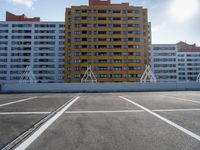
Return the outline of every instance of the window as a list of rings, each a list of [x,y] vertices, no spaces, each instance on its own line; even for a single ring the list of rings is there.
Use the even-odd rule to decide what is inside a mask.
[[[122,74],[112,74],[111,77],[114,78],[122,78]]]
[[[99,70],[102,71],[108,70],[108,67],[99,67]]]
[[[107,18],[105,17],[98,17],[98,20],[107,20]]]
[[[113,13],[121,13],[121,10],[113,10]]]
[[[121,24],[113,24],[113,27],[121,27]]]
[[[114,71],[118,71],[122,70],[122,67],[113,67],[113,69]]]
[[[0,36],[0,39],[8,39],[8,36]]]
[[[0,33],[8,33],[8,30],[0,30]]]
[[[81,20],[81,18],[79,17],[74,17],[74,20]]]
[[[80,78],[82,76],[79,74],[74,74],[73,77],[76,78]]]
[[[75,10],[74,13],[76,14],[80,14],[81,11],[79,10]]]
[[[121,49],[123,47],[120,45],[114,45],[113,48],[116,49]]]
[[[74,38],[74,42],[80,42],[82,40],[79,38]]]
[[[74,34],[77,35],[81,34],[81,32],[79,31],[74,31]]]
[[[121,18],[119,17],[114,17],[113,20],[121,20]]]
[[[87,27],[87,24],[81,24],[82,27]]]
[[[122,53],[120,52],[115,52],[114,51],[113,56],[122,56]]]
[[[102,78],[107,78],[109,76],[106,74],[99,74],[99,76],[97,77]]]
[[[4,27],[8,27],[8,24],[0,24],[0,28]]]
[[[133,13],[133,11],[132,10],[128,10],[127,13]]]
[[[30,24],[12,24],[12,27],[23,28],[29,28],[33,26]]]
[[[104,31],[98,31],[98,34],[106,34],[108,32]]]
[[[104,24],[98,24],[98,27],[106,27],[108,25]]]
[[[74,60],[74,63],[77,64],[81,62],[81,60]]]
[[[82,20],[87,20],[87,17],[86,16],[82,16],[81,19]]]
[[[107,11],[105,10],[98,10],[98,13],[107,13]]]
[[[113,60],[114,63],[122,63],[122,60],[118,59]]]
[[[87,10],[82,10],[82,13],[87,13]]]
[[[81,26],[81,24],[75,24],[74,27],[76,28],[80,28]]]
[[[6,41],[0,41],[0,45],[7,45],[9,43]]]
[[[121,31],[113,31],[113,34],[121,34]]]

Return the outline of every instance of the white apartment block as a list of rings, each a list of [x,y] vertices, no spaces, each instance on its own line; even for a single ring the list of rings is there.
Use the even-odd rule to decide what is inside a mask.
[[[200,48],[195,45],[190,45],[186,43],[182,42],[180,42],[176,44],[155,44],[151,45],[150,50],[150,58],[151,58],[150,62],[152,70],[154,73],[156,77],[158,82],[196,82],[197,76],[199,75],[200,71]]]
[[[178,67],[178,78],[179,82],[195,82],[197,79],[197,77],[200,73],[200,49],[198,50],[191,50],[193,51],[188,50],[180,49],[177,54],[178,55],[178,59],[177,63]]]
[[[152,70],[153,71],[156,78],[158,82],[176,82],[177,80],[177,59],[176,61],[177,55],[177,46],[174,44],[154,44],[150,46],[150,63]]]
[[[47,83],[57,83],[64,82],[64,58],[65,26],[65,22],[43,22],[21,21],[0,21],[0,83],[18,83],[27,66],[31,66],[34,74],[38,82]]]

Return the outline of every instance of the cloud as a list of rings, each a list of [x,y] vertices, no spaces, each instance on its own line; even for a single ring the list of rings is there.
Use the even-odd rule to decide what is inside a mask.
[[[10,2],[14,4],[17,4],[24,5],[29,8],[33,8],[32,7],[34,3],[34,0],[8,0],[6,1]]]
[[[155,25],[157,26],[153,26],[152,29],[153,32],[159,31],[161,29],[162,25]]]

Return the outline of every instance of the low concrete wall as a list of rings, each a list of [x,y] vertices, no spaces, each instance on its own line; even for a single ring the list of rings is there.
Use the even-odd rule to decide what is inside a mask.
[[[0,84],[0,93],[2,90],[2,85],[4,84]]]
[[[85,84],[79,83],[49,83],[45,84],[43,83],[40,83],[36,84],[6,84],[2,85],[2,92],[120,92],[141,91],[167,91],[186,90],[200,90],[200,83],[83,83]]]

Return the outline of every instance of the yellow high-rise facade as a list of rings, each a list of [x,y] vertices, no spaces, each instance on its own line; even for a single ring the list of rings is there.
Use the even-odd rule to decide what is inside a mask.
[[[142,7],[131,6],[127,3],[117,4],[111,4],[110,0],[89,0],[89,6],[74,6],[66,9],[66,27],[65,58],[65,82],[73,83],[74,82],[80,82],[88,66],[92,66],[92,70],[96,77],[98,82],[138,82],[145,69],[145,67],[149,62],[148,30],[148,23],[147,10]]]

